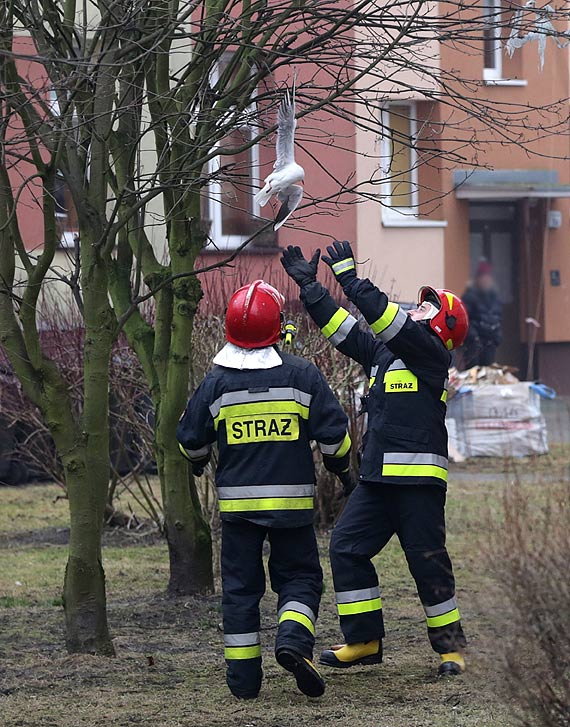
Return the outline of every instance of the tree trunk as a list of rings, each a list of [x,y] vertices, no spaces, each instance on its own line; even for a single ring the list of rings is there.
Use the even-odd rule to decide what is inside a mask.
[[[213,590],[212,547],[209,528],[201,513],[201,508],[187,464],[176,447],[165,453],[164,479],[165,477],[165,527],[169,550],[170,570],[168,593],[172,595],[188,595]]]
[[[66,627],[66,648],[71,653],[79,653],[114,656],[115,652],[108,628],[106,610],[105,577],[100,557],[94,551],[95,542],[86,547],[71,546],[65,573],[63,596]],[[89,532],[89,540],[93,539],[93,533]]]
[[[213,590],[212,552],[210,530],[202,515],[201,507],[187,461],[181,456],[176,438],[176,428],[188,395],[193,327],[193,322],[202,293],[198,278],[192,277],[176,280],[172,286],[172,306],[169,349],[166,361],[166,386],[162,393],[160,412],[157,422],[157,442],[161,451],[164,476],[163,489],[164,495],[165,525],[169,548],[171,570],[168,593],[184,595]],[[178,220],[172,222],[170,232],[171,265],[173,273],[190,272],[193,268],[196,255],[202,246],[201,232],[196,222],[199,218],[199,195],[194,195],[194,211],[196,219],[188,226]]]

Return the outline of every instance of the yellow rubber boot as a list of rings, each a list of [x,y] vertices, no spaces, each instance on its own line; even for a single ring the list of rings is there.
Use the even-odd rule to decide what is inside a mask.
[[[372,640],[372,641],[349,644],[343,644],[334,646],[329,649],[323,651],[320,656],[320,663],[324,665],[331,666],[337,668],[346,668],[357,665],[365,665],[378,664],[382,662],[382,644],[380,640]]]
[[[464,657],[460,652],[451,652],[446,654],[440,654],[440,660],[441,660],[438,671],[438,676],[456,676],[464,672],[466,668]]]

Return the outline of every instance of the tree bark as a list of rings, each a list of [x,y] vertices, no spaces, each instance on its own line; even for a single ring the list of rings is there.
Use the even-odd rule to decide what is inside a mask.
[[[202,515],[201,507],[187,461],[181,456],[176,438],[176,427],[188,396],[192,344],[193,322],[202,294],[200,283],[196,277],[176,280],[172,286],[172,318],[169,349],[166,366],[166,386],[162,393],[160,415],[157,419],[157,441],[162,453],[164,476],[163,483],[166,533],[168,540],[171,570],[168,590],[170,594],[184,595],[213,589],[212,551],[209,527]],[[172,221],[170,232],[171,267],[173,273],[192,270],[197,253],[201,248],[203,235],[199,228],[199,196],[194,194],[190,211],[196,212],[193,223],[176,219]]]
[[[169,551],[170,573],[168,588],[168,593],[172,595],[189,595],[202,592],[209,592],[213,591],[212,547],[209,527],[202,515],[201,508],[187,464],[181,457],[177,446],[165,453],[164,473],[165,485],[165,528]]]
[[[93,484],[80,464],[81,473],[70,472],[70,466],[66,467],[66,480],[69,496],[71,526],[68,562],[66,567],[63,592],[66,628],[66,645],[69,652],[113,656],[115,652],[108,628],[106,609],[105,576],[102,564],[101,549],[101,539],[103,520],[99,516],[98,508],[93,511],[91,498],[89,494],[93,489]]]

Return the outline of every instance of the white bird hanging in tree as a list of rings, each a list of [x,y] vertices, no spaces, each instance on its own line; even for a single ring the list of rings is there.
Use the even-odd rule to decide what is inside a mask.
[[[276,196],[278,200],[282,203],[274,223],[274,230],[278,230],[286,221],[299,204],[303,196],[303,187],[298,182],[303,182],[305,175],[304,169],[294,161],[294,144],[295,130],[297,123],[295,117],[295,87],[293,86],[292,95],[287,91],[281,102],[278,113],[278,126],[276,148],[276,160],[274,164],[274,171],[265,178],[263,187],[255,196],[255,200],[261,207],[265,206],[272,196]]]
[[[551,5],[546,5],[540,8],[536,7],[536,0],[528,0],[523,7],[516,11],[509,37],[506,43],[506,51],[511,59],[516,49],[523,47],[529,41],[538,41],[539,67],[541,72],[544,68],[546,44],[548,36],[553,37],[558,47],[564,49],[570,42],[567,33],[559,33],[549,18],[555,12]],[[535,14],[534,28],[525,34],[519,35],[523,28],[522,20],[526,13],[532,10]],[[564,41],[560,41],[560,36],[565,37]]]

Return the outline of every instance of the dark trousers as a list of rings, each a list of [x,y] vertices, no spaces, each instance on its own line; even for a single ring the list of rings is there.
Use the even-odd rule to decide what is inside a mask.
[[[445,491],[437,486],[387,485],[376,483],[362,483],[353,492],[333,532],[330,547],[331,563],[341,627],[347,644],[379,639],[385,635],[377,573],[370,559],[382,550],[394,534],[398,536],[425,612],[430,642],[435,652],[446,653],[464,647],[466,643],[459,619],[459,613],[455,599],[455,585],[451,562],[445,546]]]
[[[285,647],[311,659],[315,640],[315,627],[322,590],[322,573],[313,525],[288,529],[268,528],[244,520],[239,522],[222,521],[222,543],[221,566],[222,575],[224,640],[228,687],[236,697],[256,696],[260,689],[262,678],[259,603],[265,591],[265,575],[262,556],[264,539],[267,535],[270,545],[269,572],[272,590],[278,594],[278,627],[275,648],[276,652]]]

